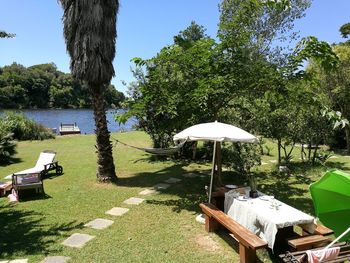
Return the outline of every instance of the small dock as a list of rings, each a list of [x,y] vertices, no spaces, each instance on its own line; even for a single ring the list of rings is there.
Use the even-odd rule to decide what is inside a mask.
[[[67,124],[61,123],[59,129],[59,134],[62,135],[80,134],[81,134],[80,128],[78,127],[76,123],[72,124]]]

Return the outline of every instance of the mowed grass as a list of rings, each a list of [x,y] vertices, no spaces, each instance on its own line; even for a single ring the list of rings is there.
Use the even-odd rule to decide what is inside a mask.
[[[117,185],[109,184],[100,184],[96,182],[96,170],[95,139],[93,135],[58,137],[53,140],[20,142],[18,146],[17,163],[0,168],[0,177],[34,166],[40,152],[46,149],[56,150],[57,154],[56,158],[64,168],[64,175],[57,177],[53,176],[44,180],[45,197],[35,196],[15,204],[9,204],[6,198],[0,198],[0,259],[28,258],[30,262],[40,262],[47,255],[60,255],[72,257],[72,262],[237,262],[238,258],[236,252],[220,238],[214,234],[208,236],[203,226],[194,220],[199,211],[198,202],[205,200],[204,185],[208,183],[209,175],[199,178],[184,178],[180,176],[187,171],[192,172],[209,171],[210,165],[175,163],[171,161],[153,161],[149,154],[118,144],[114,149],[114,158],[119,179]],[[158,194],[144,197],[146,201],[137,206],[126,205],[122,202],[131,197],[138,197],[139,192],[171,177],[177,177],[184,180]],[[138,146],[150,146],[150,139],[142,132],[112,134],[113,138]],[[81,249],[64,247],[61,242],[74,233],[84,233],[97,236]],[[97,230],[86,228],[84,224],[96,218],[104,218],[114,220],[114,224],[105,230]],[[104,213],[115,206],[131,208],[129,212],[120,217],[114,217]]]
[[[119,179],[117,185],[96,183],[96,170],[95,137],[91,135],[58,137],[53,140],[20,142],[18,146],[17,163],[0,168],[0,178],[14,172],[34,166],[40,152],[46,149],[56,150],[57,154],[56,158],[64,168],[64,174],[58,177],[54,176],[44,180],[46,197],[34,196],[15,204],[9,204],[6,198],[0,198],[0,260],[20,258],[28,258],[30,262],[40,262],[47,255],[59,255],[71,257],[73,262],[238,262],[237,246],[228,241],[225,234],[207,234],[203,226],[194,220],[199,211],[199,203],[206,200],[204,186],[209,184],[210,163],[178,162],[169,159],[159,160],[144,152],[118,144],[114,149],[114,159]],[[269,141],[272,150],[270,156],[263,156],[263,161],[267,163],[255,169],[259,190],[274,195],[279,199],[308,213],[314,214],[312,203],[308,189],[309,184],[318,179],[327,169],[322,166],[311,166],[298,160],[299,151],[295,151],[294,161],[289,166],[292,171],[288,174],[280,174],[276,172],[276,164],[269,161],[276,159],[276,151],[273,144]],[[144,132],[112,133],[112,138],[140,147],[151,147],[151,141]],[[61,242],[74,233],[84,233],[97,236],[81,249],[64,247]],[[138,196],[139,192],[171,177],[176,177],[183,180],[158,194],[147,196]],[[105,230],[96,230],[84,227],[84,224],[96,218],[114,219],[114,224]],[[332,159],[326,164],[330,167],[337,167],[348,171],[350,158],[344,155],[334,155],[338,158]],[[224,183],[245,184],[247,179],[230,171],[223,171],[223,179]],[[129,212],[120,217],[114,217],[104,213],[115,206],[131,208]],[[138,206],[127,205],[122,202],[131,197],[141,197],[147,200]],[[271,256],[264,250],[259,253],[260,262],[277,262],[275,256]],[[183,174],[188,172],[200,173],[203,177],[195,178],[184,178]]]

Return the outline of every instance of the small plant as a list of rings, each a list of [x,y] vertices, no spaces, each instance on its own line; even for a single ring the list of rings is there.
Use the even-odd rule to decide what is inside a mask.
[[[238,172],[246,176],[249,182],[250,186],[253,191],[257,189],[256,179],[253,173],[251,173],[251,168],[261,164],[260,146],[255,144],[239,143],[233,143],[232,146],[222,149],[226,152],[222,154],[224,159],[223,161],[226,165],[231,167]]]
[[[13,140],[13,135],[12,133],[4,134],[0,133],[0,163],[2,164],[9,163],[11,159],[16,152],[16,145],[17,147],[16,141]]]
[[[316,156],[316,160],[322,164],[324,166],[329,159],[334,155],[332,152],[321,152]]]

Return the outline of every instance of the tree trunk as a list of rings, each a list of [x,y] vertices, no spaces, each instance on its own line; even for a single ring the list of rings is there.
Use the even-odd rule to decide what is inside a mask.
[[[346,143],[347,150],[347,154],[350,154],[350,129],[348,125],[345,126]]]
[[[281,146],[281,140],[278,139],[278,143],[277,141],[278,147],[278,164],[282,163],[281,162],[281,148],[282,144]]]
[[[107,122],[106,117],[103,87],[93,86],[95,85],[89,85],[92,97],[92,101],[94,114],[95,126],[97,157],[97,177],[98,181],[103,182],[115,182],[117,179],[112,153],[112,145],[110,141],[110,134],[107,127]]]

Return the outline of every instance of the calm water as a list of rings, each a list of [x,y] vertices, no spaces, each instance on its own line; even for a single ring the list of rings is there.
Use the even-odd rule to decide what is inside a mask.
[[[90,134],[94,133],[94,126],[93,111],[88,109],[64,109],[60,110],[21,110],[27,117],[32,119],[39,123],[43,124],[45,127],[58,129],[61,123],[76,123],[80,129],[82,134]],[[119,125],[114,119],[115,110],[108,110],[107,113],[108,128],[110,132],[114,132],[122,130],[127,131],[132,130],[134,124],[136,124],[136,119],[131,118],[123,125]]]

